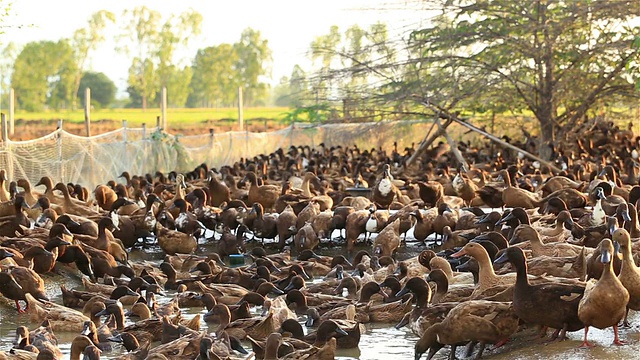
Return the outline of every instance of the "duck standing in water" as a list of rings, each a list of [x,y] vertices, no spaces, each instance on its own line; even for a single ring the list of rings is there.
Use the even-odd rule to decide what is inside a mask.
[[[589,282],[586,287],[584,296],[580,302],[578,309],[578,316],[585,326],[584,339],[580,347],[593,347],[594,345],[588,342],[588,332],[590,325],[602,329],[613,326],[615,338],[613,343],[617,345],[622,345],[625,343],[620,340],[618,334],[618,324],[624,317],[629,299],[629,293],[620,281],[613,271],[612,260],[612,256],[616,255],[612,241],[606,238],[599,245],[601,257],[600,260],[603,264],[603,271],[600,279],[596,282]]]

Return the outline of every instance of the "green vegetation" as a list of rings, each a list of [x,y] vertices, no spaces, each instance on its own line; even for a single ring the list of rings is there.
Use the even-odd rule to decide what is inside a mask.
[[[166,110],[169,123],[192,124],[196,124],[208,121],[237,121],[238,117],[237,108],[212,108],[208,109],[200,108],[182,108],[180,109],[170,108]],[[156,121],[156,117],[160,115],[160,109],[156,108],[149,108],[144,111],[141,109],[102,109],[91,112],[92,121],[105,120],[113,120],[118,121],[126,119],[130,127],[139,126],[143,123],[154,127]],[[14,114],[16,119],[29,120],[57,120],[61,119],[65,121],[76,122],[84,122],[84,112],[81,110],[74,111],[50,111],[34,112],[18,111]],[[243,116],[246,121],[254,119],[262,119],[279,120],[285,117],[289,109],[282,107],[253,107],[243,109]]]

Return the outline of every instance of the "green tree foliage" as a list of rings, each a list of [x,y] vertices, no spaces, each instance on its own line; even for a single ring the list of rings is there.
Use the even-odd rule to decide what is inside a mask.
[[[248,28],[243,31],[239,42],[233,45],[234,49],[237,54],[237,60],[235,65],[235,69],[238,75],[239,83],[243,88],[243,99],[245,104],[250,105],[259,105],[264,104],[268,92],[268,88],[267,84],[261,81],[261,77],[270,75],[269,64],[272,60],[272,54],[269,48],[267,39],[263,39],[259,31]]]
[[[229,44],[220,44],[220,45],[198,50],[193,63],[193,77],[190,85],[191,97],[189,102],[191,106],[233,106],[236,100],[237,89],[240,84],[239,75],[233,70],[238,61],[238,54],[233,46]]]
[[[77,95],[83,105],[85,102],[85,88],[91,88],[91,101],[92,105],[99,105],[99,107],[104,108],[108,107],[115,99],[116,87],[113,81],[107,77],[104,73],[90,72],[85,72],[81,79]]]
[[[78,91],[80,87],[81,79],[85,75],[83,73],[86,61],[89,55],[90,51],[95,50],[99,44],[105,40],[104,32],[108,25],[115,23],[115,15],[111,12],[105,10],[101,10],[91,15],[88,22],[87,27],[79,29],[75,31],[71,40],[71,44],[74,50],[75,56],[75,60],[77,64],[77,71],[75,75],[73,93],[72,108],[76,108],[76,102]]]
[[[461,110],[468,106],[498,107],[505,106],[512,110],[527,109],[533,113],[539,124],[541,139],[544,145],[540,149],[542,156],[550,156],[550,147],[545,145],[554,141],[559,134],[565,134],[576,128],[590,109],[615,96],[633,95],[634,88],[625,69],[638,61],[638,48],[632,46],[639,32],[630,25],[640,16],[640,8],[636,1],[580,0],[566,1],[512,0],[478,1],[424,0],[441,11],[428,27],[415,31],[411,37],[412,64],[407,69],[407,87],[402,90],[404,98],[409,92],[420,94],[423,100],[441,104],[447,108]]]
[[[57,42],[47,41],[32,42],[27,44],[18,55],[14,64],[11,82],[16,91],[17,105],[28,111],[36,111],[44,109],[45,104],[55,108],[69,106],[72,102],[74,77],[77,70],[73,49],[65,39]]]
[[[124,38],[135,42],[137,54],[133,59],[129,72],[128,82],[130,89],[141,97],[141,105],[144,110],[150,102],[154,102],[163,87],[167,88],[169,104],[173,106],[183,106],[186,101],[188,94],[183,92],[188,88],[191,78],[191,71],[178,64],[175,58],[176,51],[182,46],[186,46],[189,40],[201,33],[202,15],[192,10],[171,17],[163,23],[161,14],[142,5],[130,11],[125,11],[124,15],[127,20],[125,27]]]

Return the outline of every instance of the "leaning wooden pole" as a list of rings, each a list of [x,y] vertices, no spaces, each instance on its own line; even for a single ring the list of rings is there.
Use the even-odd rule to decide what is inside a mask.
[[[405,166],[410,167],[417,159],[421,154],[425,152],[430,145],[439,137],[443,135],[446,129],[453,121],[447,118],[444,123],[439,125],[435,131],[422,140],[417,149],[407,161]]]
[[[449,113],[435,105],[422,101],[421,104],[435,111],[440,114],[439,117],[455,122],[475,132],[480,134],[493,141],[507,148],[521,153],[525,156],[533,160],[535,160],[548,167],[553,173],[560,173],[562,170],[557,167],[550,162],[541,158],[522,149],[510,144],[495,136],[464,121],[456,116]],[[417,155],[418,151],[416,151],[413,156]]]

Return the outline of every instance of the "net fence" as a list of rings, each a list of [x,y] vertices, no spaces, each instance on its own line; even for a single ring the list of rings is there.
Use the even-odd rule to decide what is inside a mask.
[[[91,189],[112,179],[116,179],[124,171],[135,174],[176,171],[190,171],[200,164],[205,163],[210,167],[219,167],[239,160],[273,152],[279,148],[307,145],[313,147],[323,144],[327,146],[357,146],[362,149],[380,148],[390,151],[395,141],[400,150],[422,140],[431,126],[431,121],[390,121],[388,122],[330,124],[319,125],[294,124],[287,128],[270,132],[231,132],[186,136],[175,135],[155,129],[151,131],[141,128],[123,128],[91,137],[78,136],[59,129],[41,138],[25,141],[7,141],[0,144],[0,168],[5,170],[10,181],[24,178],[35,184],[44,176],[49,176],[55,181],[78,183]]]

